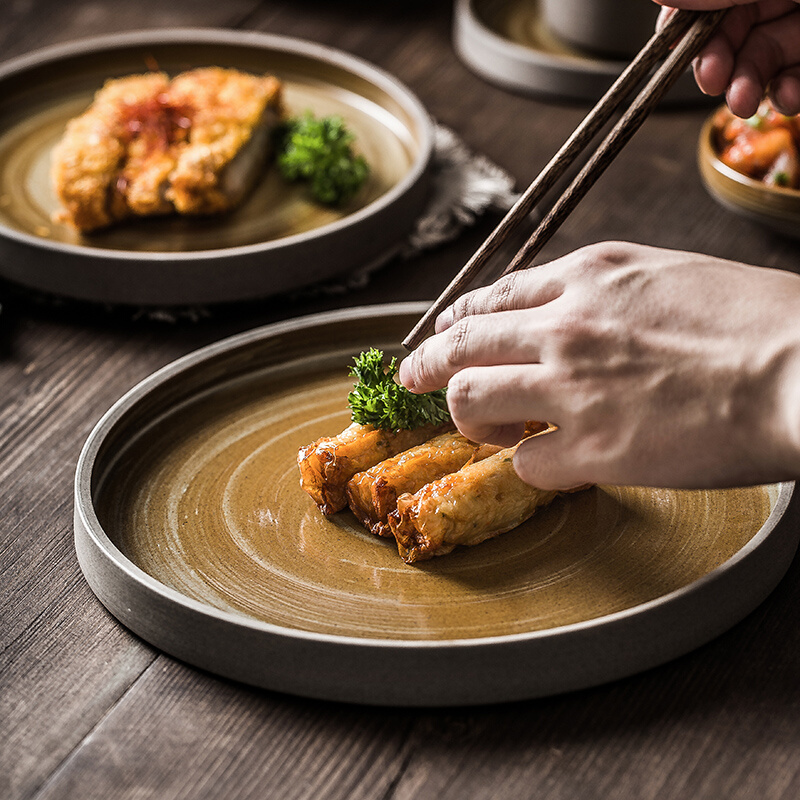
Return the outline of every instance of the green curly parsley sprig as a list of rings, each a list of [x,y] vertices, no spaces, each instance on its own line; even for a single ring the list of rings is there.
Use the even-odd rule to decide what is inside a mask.
[[[384,429],[413,429],[429,425],[439,425],[449,422],[451,418],[446,404],[446,390],[442,389],[423,394],[413,394],[394,380],[398,368],[396,356],[392,358],[387,368],[384,364],[384,353],[376,348],[372,348],[354,359],[350,374],[358,380],[348,397],[353,421]]]
[[[370,171],[369,166],[363,156],[354,154],[351,146],[355,137],[346,127],[342,118],[335,115],[319,118],[308,112],[287,121],[280,132],[277,156],[277,164],[281,173],[286,180],[306,183],[311,194],[318,202],[333,206],[342,205],[352,198],[366,181]]]

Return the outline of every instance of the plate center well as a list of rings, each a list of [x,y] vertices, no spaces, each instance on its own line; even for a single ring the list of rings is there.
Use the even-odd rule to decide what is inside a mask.
[[[296,450],[321,436],[334,434],[350,423],[344,400],[351,385],[344,369],[321,369],[286,378],[263,372],[220,384],[175,407],[164,406],[157,420],[143,431],[131,429],[130,440],[109,463],[94,498],[100,521],[114,543],[134,563],[162,583],[203,603],[288,628],[355,637],[409,640],[471,638],[543,630],[604,616],[660,597],[698,579],[737,553],[763,525],[774,503],[772,487],[705,492],[603,487],[558,499],[519,528],[483,544],[414,566],[402,563],[391,541],[377,539],[362,529],[349,510],[325,519],[299,487]]]

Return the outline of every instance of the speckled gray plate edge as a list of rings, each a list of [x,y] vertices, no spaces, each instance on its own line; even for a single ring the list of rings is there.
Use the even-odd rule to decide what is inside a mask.
[[[456,0],[454,12],[452,37],[455,51],[464,63],[478,75],[487,81],[508,90],[547,99],[583,103],[592,103],[598,100],[627,66],[627,62],[590,56],[578,58],[528,47],[502,36],[484,23],[477,7],[481,0]],[[665,96],[663,105],[708,103],[696,87],[691,73],[687,72]]]

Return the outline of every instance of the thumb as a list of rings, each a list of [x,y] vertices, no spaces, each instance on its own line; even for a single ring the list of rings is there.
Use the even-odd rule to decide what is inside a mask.
[[[577,461],[567,444],[566,435],[557,429],[551,432],[526,439],[519,445],[514,455],[513,465],[520,478],[528,484],[544,490],[567,490],[589,482],[585,474],[582,474]]]

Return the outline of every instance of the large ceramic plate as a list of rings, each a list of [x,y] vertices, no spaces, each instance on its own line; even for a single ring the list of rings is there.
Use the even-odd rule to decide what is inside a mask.
[[[424,204],[432,146],[432,123],[418,100],[395,79],[370,64],[338,51],[304,41],[259,33],[192,29],[139,32],[92,39],[47,49],[0,66],[0,275],[32,288],[83,299],[115,303],[170,305],[217,302],[270,295],[325,279],[382,255],[407,232]],[[214,218],[192,219],[174,217],[127,222],[87,237],[50,220],[58,205],[49,178],[50,154],[70,118],[85,109],[105,79],[159,68],[171,73],[207,64],[275,74],[284,81],[288,113],[340,114],[355,134],[357,145],[373,169],[368,183],[346,209],[332,211],[308,200],[303,190],[286,184],[270,169],[245,204],[231,214]]]
[[[325,520],[300,488],[295,456],[300,446],[349,424],[346,404],[352,355],[371,345],[392,351],[424,310],[418,303],[347,310],[273,325],[212,345],[161,370],[123,397],[98,424],[85,445],[77,468],[75,506],[76,549],[83,572],[96,595],[125,625],[154,645],[192,664],[255,685],[314,697],[379,704],[426,705],[485,703],[544,695],[604,682],[658,664],[698,646],[742,618],[771,591],[789,565],[799,533],[779,526],[793,488],[781,485],[715,492],[689,492],[602,486],[558,500],[521,527],[489,542],[414,566],[403,564],[391,542],[366,534],[348,510]]]
[[[542,17],[540,0],[457,0],[455,7],[453,37],[455,49],[463,61],[480,76],[501,87],[526,94],[567,101],[594,102],[600,98],[627,66],[627,61],[604,58],[579,49],[558,38],[549,30]],[[667,103],[707,102],[689,72],[678,80],[662,102]]]

